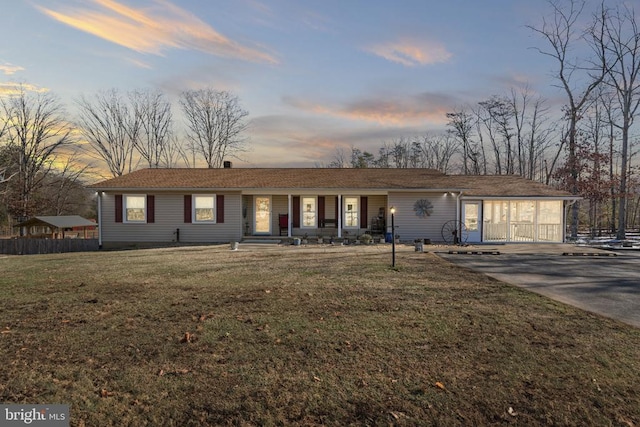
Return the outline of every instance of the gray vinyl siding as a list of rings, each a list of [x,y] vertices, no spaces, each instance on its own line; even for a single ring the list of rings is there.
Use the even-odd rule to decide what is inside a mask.
[[[383,195],[378,195],[376,196],[368,196],[368,206],[367,219],[368,229],[371,228],[372,221],[377,218],[380,212],[384,218],[387,210],[388,210],[386,203],[387,197]]]
[[[400,236],[400,240],[404,242],[409,242],[418,239],[430,239],[435,242],[442,241],[442,226],[448,221],[456,219],[456,196],[440,192],[438,193],[419,193],[389,193],[388,207],[394,206],[396,209],[395,218],[396,234]],[[427,199],[433,204],[433,211],[431,215],[425,218],[417,217],[413,209],[415,202],[420,199]],[[387,208],[387,228],[390,232],[391,218]]]
[[[239,193],[218,192],[217,195],[224,195],[224,223],[208,224],[184,223],[184,193],[147,193],[155,196],[155,223],[115,223],[115,194],[107,193],[102,194],[102,237],[103,243],[170,243],[176,241],[176,229],[180,230],[180,243],[219,243],[240,240],[242,227],[241,202],[241,197]],[[131,194],[141,194],[139,191]]]
[[[279,214],[288,214],[288,195],[273,195],[272,198],[272,216],[271,220],[272,226],[272,234],[278,236],[279,234]],[[283,231],[283,235],[287,236],[286,235],[286,231]]]

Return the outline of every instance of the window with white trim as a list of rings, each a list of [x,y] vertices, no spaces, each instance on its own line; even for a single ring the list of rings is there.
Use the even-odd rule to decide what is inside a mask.
[[[142,223],[146,222],[146,195],[124,195],[123,202],[124,218],[126,222],[138,222]]]
[[[317,202],[315,197],[302,197],[301,209],[302,211],[301,218],[302,216],[302,222],[301,226],[304,227],[314,228],[317,227]]]
[[[215,223],[215,205],[216,195],[192,195],[193,201],[193,223]]]
[[[344,227],[359,227],[359,197],[344,197]]]

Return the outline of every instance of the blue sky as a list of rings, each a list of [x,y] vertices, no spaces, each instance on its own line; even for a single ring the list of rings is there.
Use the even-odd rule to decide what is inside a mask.
[[[387,1],[315,0],[311,1],[263,0],[206,1],[200,0],[29,0],[4,8],[0,37],[5,41],[0,49],[0,93],[17,82],[58,95],[73,115],[74,100],[104,89],[117,88],[124,91],[145,88],[160,88],[174,101],[182,90],[206,87],[234,91],[250,114],[250,150],[238,166],[313,166],[317,162],[329,162],[337,147],[376,151],[385,141],[444,130],[447,112],[459,105],[477,102],[527,84],[533,92],[553,100],[561,98],[551,76],[555,64],[531,47],[545,45],[526,25],[538,25],[549,11],[545,2],[529,0],[443,1],[417,0]],[[173,115],[180,121],[176,102]]]

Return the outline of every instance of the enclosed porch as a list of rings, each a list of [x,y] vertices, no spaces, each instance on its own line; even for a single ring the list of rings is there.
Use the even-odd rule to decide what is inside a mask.
[[[472,201],[468,200],[462,201],[462,219],[469,237],[468,242],[552,242],[559,243],[564,241],[565,218],[564,211],[564,202],[560,200],[522,199],[496,199],[492,200]]]

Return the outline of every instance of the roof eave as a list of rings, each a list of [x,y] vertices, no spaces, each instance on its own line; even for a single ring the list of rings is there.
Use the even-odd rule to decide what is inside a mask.
[[[469,195],[463,194],[462,199],[471,199],[494,200],[514,199],[543,200],[545,199],[550,200],[565,200],[569,201],[574,200],[576,201],[584,198],[577,196],[544,195],[504,195],[500,196],[492,195]]]

